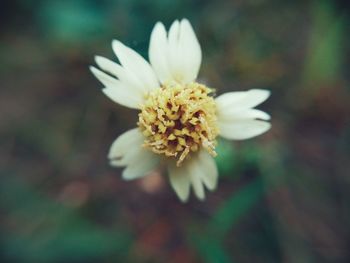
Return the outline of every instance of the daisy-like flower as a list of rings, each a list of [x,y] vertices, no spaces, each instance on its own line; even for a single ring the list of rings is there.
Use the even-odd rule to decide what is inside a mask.
[[[137,127],[124,133],[115,140],[110,149],[108,157],[112,166],[125,167],[122,173],[123,180],[131,180],[145,176],[160,165],[167,167],[170,183],[182,202],[188,201],[191,185],[197,198],[201,200],[205,199],[205,187],[212,191],[217,187],[218,171],[214,159],[217,154],[215,150],[217,136],[232,140],[243,140],[262,134],[270,128],[270,124],[266,121],[271,118],[267,113],[253,108],[268,98],[270,93],[266,90],[257,89],[241,92],[231,92],[221,95],[214,99],[213,90],[196,81],[202,58],[201,48],[192,27],[187,19],[173,21],[168,33],[162,23],[158,22],[151,33],[149,51],[150,64],[140,55],[117,40],[112,41],[112,47],[120,63],[118,64],[100,56],[96,56],[95,60],[100,69],[90,67],[91,71],[104,86],[103,92],[111,99],[117,103],[130,108],[139,110]]]

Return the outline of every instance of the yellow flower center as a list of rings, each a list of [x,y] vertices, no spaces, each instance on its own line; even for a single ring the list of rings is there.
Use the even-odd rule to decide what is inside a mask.
[[[218,134],[218,129],[216,123],[216,105],[214,99],[209,95],[214,91],[201,84],[197,83],[190,83],[185,85],[181,85],[176,83],[169,83],[151,92],[147,97],[144,104],[142,106],[138,124],[146,138],[143,146],[148,148],[158,154],[163,154],[168,157],[176,159],[178,167],[191,152],[196,152],[203,146],[211,155],[216,156],[215,147],[216,143],[215,139]]]

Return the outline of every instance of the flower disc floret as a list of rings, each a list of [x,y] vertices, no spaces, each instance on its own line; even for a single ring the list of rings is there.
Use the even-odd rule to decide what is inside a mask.
[[[216,143],[215,139],[218,133],[215,101],[211,95],[213,90],[201,84],[193,82],[185,85],[174,83],[165,84],[160,88],[153,91],[147,96],[145,102],[142,106],[138,124],[141,129],[144,136],[145,136],[144,147],[148,148],[158,154],[163,154],[168,157],[176,159],[178,167],[191,152],[196,152],[203,146],[211,155],[216,156],[215,147]]]

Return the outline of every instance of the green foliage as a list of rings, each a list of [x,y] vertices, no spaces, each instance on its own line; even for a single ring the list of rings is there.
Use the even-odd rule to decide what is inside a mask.
[[[189,231],[190,241],[206,263],[217,262],[223,263],[230,262],[235,262],[223,244],[228,236],[232,229],[236,227],[241,221],[246,216],[255,208],[263,196],[263,188],[261,179],[257,178],[237,191],[236,191],[225,201],[220,206],[207,224],[199,228],[195,227]]]
[[[248,184],[244,186],[240,190],[236,192],[227,200],[218,209],[210,223],[210,228],[214,230],[215,234],[220,237],[222,237],[229,233],[230,229],[240,222],[240,220],[251,211],[257,203],[261,200],[263,192],[262,184],[261,179],[258,178]]]
[[[70,208],[56,202],[38,193],[27,187],[24,183],[17,180],[3,178],[0,188],[1,205],[5,211],[5,221],[16,228],[11,228],[3,229],[6,238],[3,242],[5,257],[12,261],[29,262],[64,262],[98,260],[112,256],[116,258],[122,259],[125,255],[130,244],[131,236],[125,228],[117,229],[113,231],[109,231],[98,226],[81,217],[77,212]]]
[[[106,19],[104,10],[99,9],[89,1],[59,1],[55,2],[51,1],[47,1],[40,7],[41,11],[39,17],[39,22],[49,39],[66,42],[80,43],[84,41],[92,41],[106,32],[106,24],[108,24]]]
[[[344,16],[336,14],[333,6],[334,5],[327,1],[316,1],[313,7],[313,19],[311,25],[312,29],[309,41],[308,55],[305,62],[305,71],[304,76],[306,84],[311,84],[312,86],[329,83],[337,79],[341,71],[344,61],[345,44],[344,39],[346,27],[346,21]]]
[[[215,239],[207,233],[204,233],[200,234],[193,234],[192,237],[191,241],[198,252],[199,256],[200,255],[204,262],[209,263],[217,262],[218,263],[234,263],[221,242],[219,240]]]
[[[234,147],[231,143],[225,140],[219,138],[218,143],[216,150],[218,155],[215,159],[218,166],[220,176],[226,176],[230,174],[234,169],[236,165],[237,161],[236,151],[235,153]]]

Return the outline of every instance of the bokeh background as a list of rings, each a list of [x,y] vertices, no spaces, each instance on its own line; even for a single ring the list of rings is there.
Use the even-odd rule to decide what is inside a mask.
[[[0,12],[0,224],[0,262],[167,262],[171,263],[184,262],[350,262],[350,177],[349,12],[349,1],[218,0],[214,1],[130,0],[78,0],[72,1],[36,0],[2,1]],[[260,88],[272,90],[272,97],[260,107],[272,115],[272,129],[262,136],[242,142],[219,141],[217,162],[220,172],[218,189],[201,202],[192,197],[189,203],[181,204],[168,184],[167,177],[158,172],[135,182],[125,182],[120,179],[121,170],[109,167],[106,157],[111,142],[120,134],[135,125],[137,112],[116,105],[101,93],[101,85],[87,69],[96,54],[115,59],[110,46],[112,38],[117,38],[147,57],[149,35],[156,21],[163,21],[168,28],[172,20],[187,17],[194,26],[203,50],[203,61],[199,80],[217,89],[218,94],[230,91]]]

